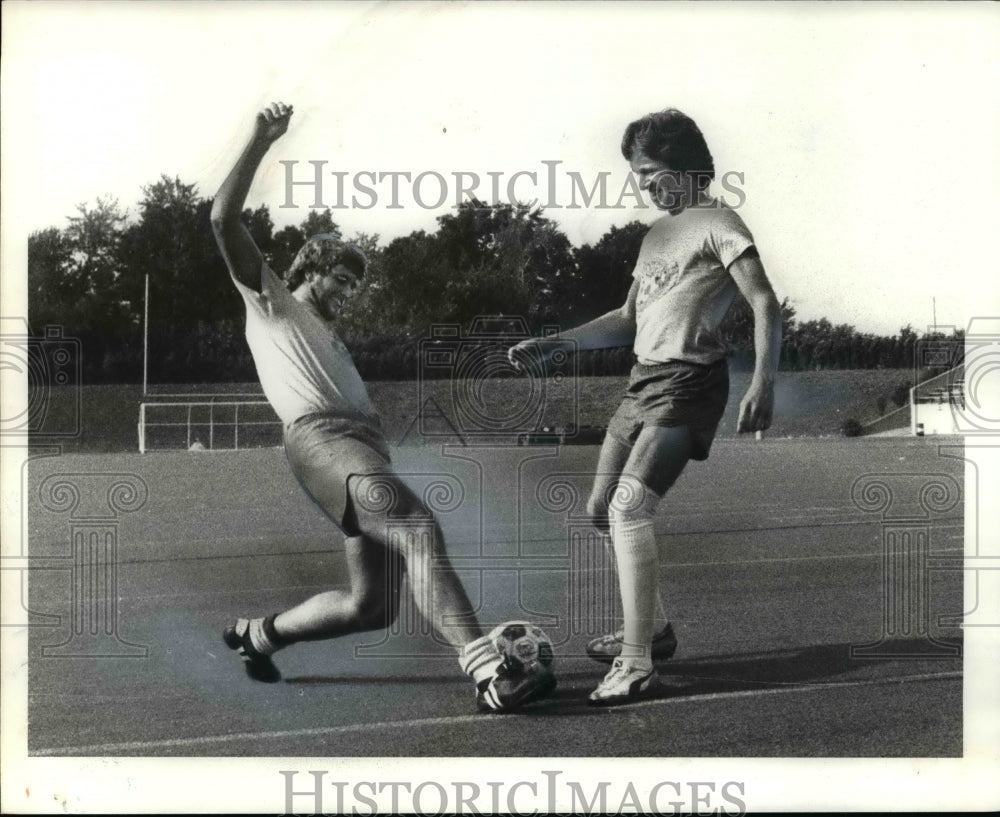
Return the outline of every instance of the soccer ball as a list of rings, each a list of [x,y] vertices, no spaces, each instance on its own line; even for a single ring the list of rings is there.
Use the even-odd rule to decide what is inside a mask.
[[[510,621],[496,627],[488,634],[502,656],[512,665],[527,672],[550,670],[553,662],[553,653],[551,641],[540,628],[526,621]]]

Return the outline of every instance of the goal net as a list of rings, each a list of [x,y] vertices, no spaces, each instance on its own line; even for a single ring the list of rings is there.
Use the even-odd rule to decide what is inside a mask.
[[[282,424],[268,402],[264,401],[211,401],[157,402],[144,402],[140,404],[138,427],[139,453],[158,450],[233,450],[277,446],[282,443]]]

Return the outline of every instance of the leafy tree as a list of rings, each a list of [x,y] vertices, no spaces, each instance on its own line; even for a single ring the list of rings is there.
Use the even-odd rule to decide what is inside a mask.
[[[749,304],[742,295],[738,294],[724,320],[721,329],[723,336],[729,345],[734,349],[741,360],[749,361],[754,351],[754,318]],[[787,297],[780,302],[781,328],[784,349],[795,349],[794,335],[795,325],[795,310]],[[787,353],[782,357],[787,359]]]
[[[85,292],[84,281],[75,274],[72,245],[65,233],[57,228],[52,227],[30,234],[28,241],[28,308],[32,329],[38,331],[50,324],[77,325],[84,317],[77,312],[82,304]]]
[[[115,199],[99,197],[93,207],[83,204],[77,205],[78,214],[69,218],[69,224],[64,233],[72,254],[72,263],[68,269],[68,288],[80,297],[73,310],[72,326],[78,331],[101,330],[114,334],[127,322],[127,307],[118,296],[118,288],[122,271],[119,254],[120,245],[127,216]]]
[[[186,365],[201,322],[217,325],[242,319],[242,304],[216,246],[210,223],[211,201],[199,198],[195,185],[182,183],[179,179],[163,176],[156,182],[143,188],[143,197],[139,204],[139,220],[128,228],[122,242],[122,259],[127,270],[125,294],[139,320],[147,275],[149,283],[149,346],[150,376],[153,380],[174,381],[187,379]],[[266,207],[244,213],[251,233],[266,246],[271,242],[271,223]]]
[[[479,314],[503,314],[529,317],[538,322],[546,317],[560,280],[570,277],[573,258],[568,240],[538,209],[520,204],[485,205],[480,202],[464,202],[456,211],[438,218],[438,230],[432,235],[422,230],[394,240],[381,249],[366,248],[372,257],[372,271],[350,313],[353,327],[365,321],[370,330],[423,335],[433,323],[455,323],[466,326]]]
[[[282,275],[290,266],[296,255],[306,241],[306,237],[299,226],[288,225],[274,234],[271,254],[268,260],[271,267],[277,274]]]
[[[315,235],[323,233],[333,233],[340,234],[341,232],[339,225],[333,221],[331,210],[328,208],[323,210],[314,209],[310,209],[305,219],[301,222],[300,229],[306,239]]]
[[[638,221],[632,221],[622,227],[613,226],[594,246],[586,244],[573,252],[575,271],[560,294],[572,319],[566,325],[586,322],[622,305],[632,284],[632,275],[642,242],[648,230],[647,226]]]
[[[91,207],[85,204],[77,205],[78,215],[70,217],[64,236],[70,243],[74,259],[75,272],[84,283],[84,290],[88,293],[105,292],[116,279],[120,270],[117,255],[117,250],[127,216],[115,199],[99,197],[95,206]]]

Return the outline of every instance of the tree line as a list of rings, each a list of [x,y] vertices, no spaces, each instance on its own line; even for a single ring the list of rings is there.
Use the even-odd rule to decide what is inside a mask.
[[[244,307],[215,245],[209,219],[212,200],[199,195],[195,185],[163,176],[144,188],[134,218],[112,197],[81,205],[63,228],[51,227],[34,232],[28,240],[28,320],[33,334],[55,324],[81,341],[84,383],[141,382],[144,328],[148,331],[149,383],[253,382],[256,373],[243,335]],[[364,377],[372,379],[409,379],[418,373],[420,346],[435,325],[452,324],[467,329],[478,315],[518,316],[532,333],[576,325],[621,305],[631,285],[631,274],[646,227],[638,221],[610,228],[596,243],[574,247],[563,232],[538,207],[470,201],[438,218],[435,232],[420,230],[384,243],[374,232],[344,236],[364,250],[372,263],[355,297],[345,305],[338,326]],[[857,332],[853,326],[821,319],[799,322],[787,297],[781,304],[783,330],[782,369],[911,368],[919,336],[909,325],[892,337]],[[267,205],[245,211],[244,220],[269,265],[281,275],[310,235],[340,230],[329,210],[311,210],[301,223],[276,230]],[[752,315],[741,298],[728,315],[724,329],[737,365],[752,365]],[[629,349],[584,353],[577,364],[581,374],[623,374],[632,363]],[[148,300],[148,327],[143,325]]]

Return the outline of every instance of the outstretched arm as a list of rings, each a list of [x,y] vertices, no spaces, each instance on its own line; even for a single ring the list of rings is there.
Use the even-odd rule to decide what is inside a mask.
[[[520,360],[534,346],[546,359],[559,350],[567,352],[623,346],[630,346],[634,343],[636,332],[635,303],[638,289],[638,281],[634,281],[627,298],[623,305],[580,326],[547,338],[534,338],[528,339],[512,347],[508,352],[508,358],[513,366],[518,369],[522,368]]]
[[[741,403],[738,422],[738,432],[761,431],[770,427],[773,415],[774,395],[774,383],[779,361],[781,345],[781,316],[779,304],[759,258],[756,253],[746,253],[730,265],[729,270],[741,292],[747,299],[754,316],[755,369],[748,389]]]
[[[241,219],[244,204],[256,171],[269,147],[286,132],[293,109],[282,103],[274,103],[257,114],[250,139],[215,196],[211,213],[211,222],[219,248],[232,276],[242,284],[256,291],[261,287],[260,274],[263,257]]]

